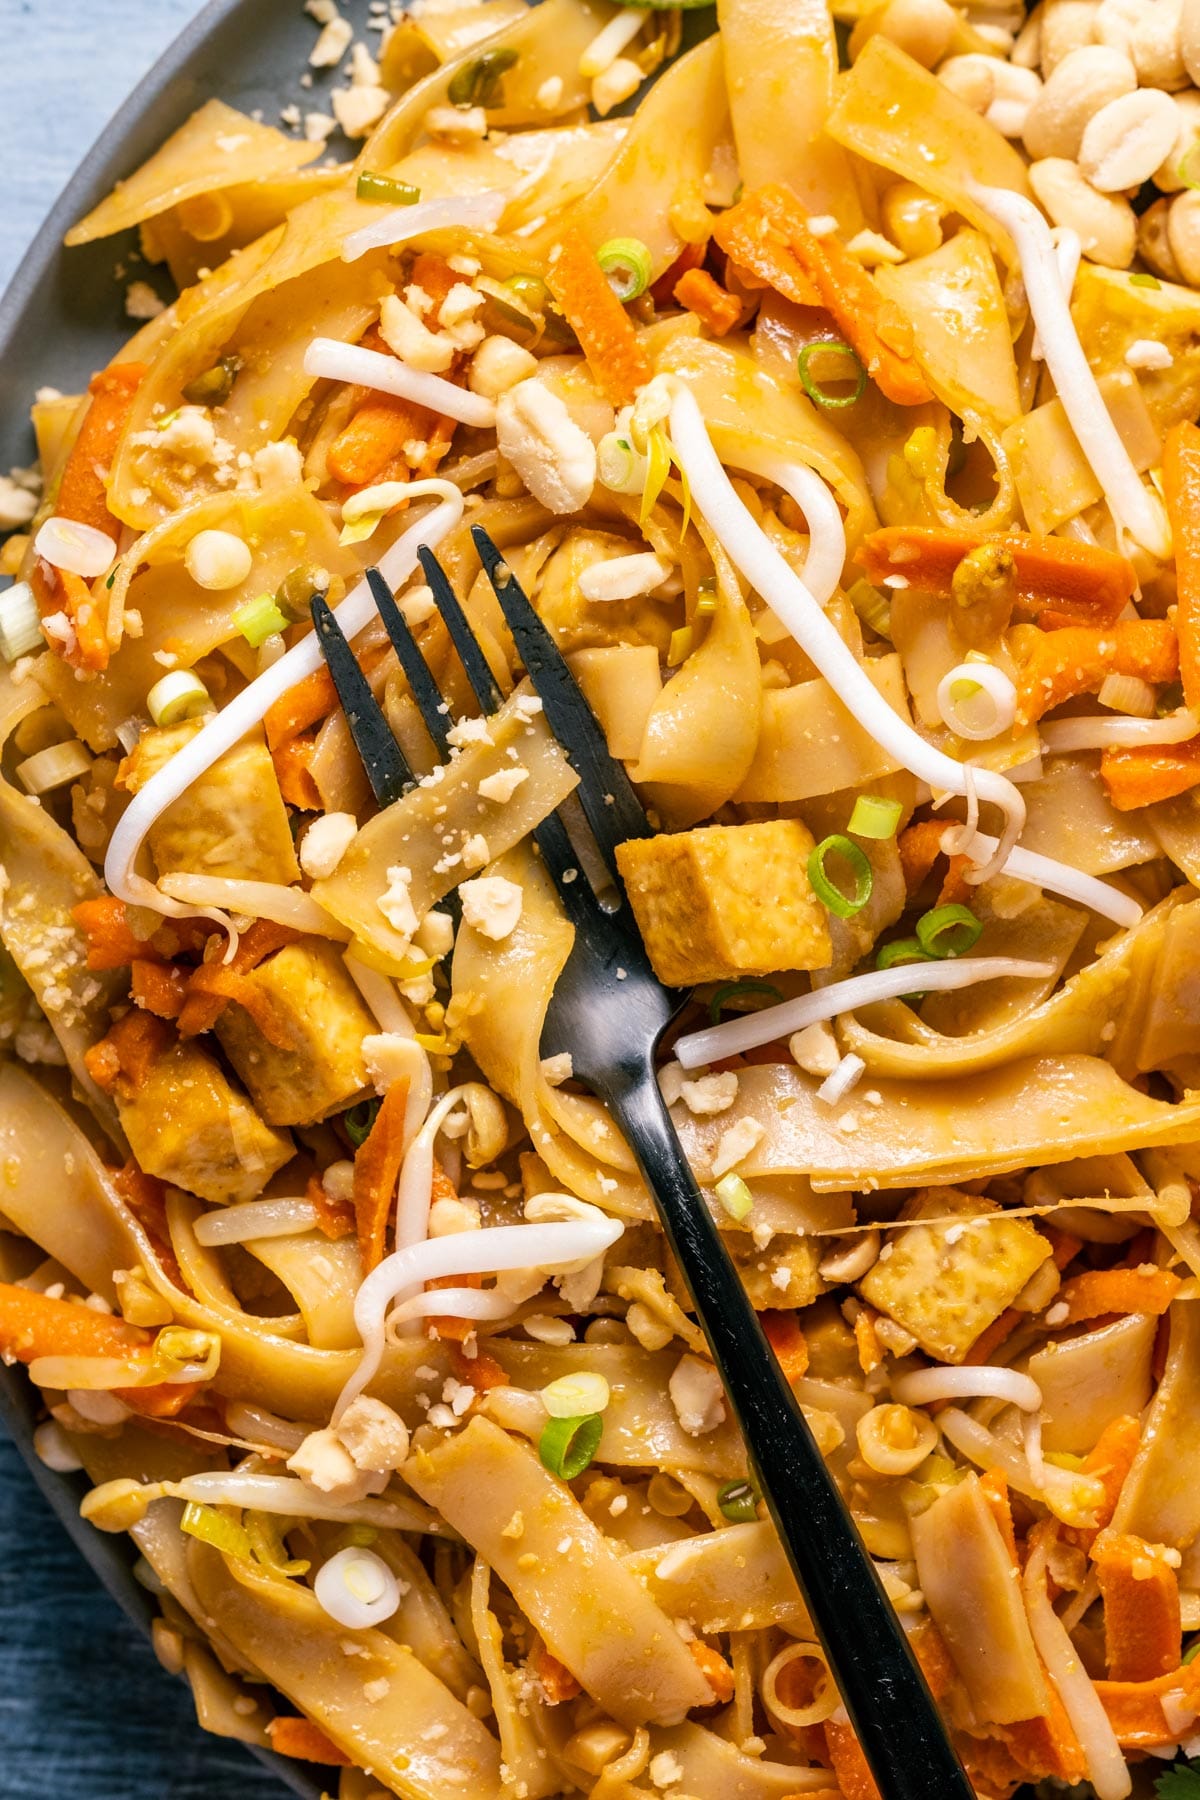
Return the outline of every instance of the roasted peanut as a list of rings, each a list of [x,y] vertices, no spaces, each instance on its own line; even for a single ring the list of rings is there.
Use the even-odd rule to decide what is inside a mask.
[[[1095,0],[1046,0],[1040,27],[1041,72],[1047,80],[1071,51],[1095,42],[1095,20],[1100,8]]]
[[[1164,198],[1154,203],[1138,218],[1137,237],[1138,253],[1151,270],[1162,279],[1179,283],[1182,279],[1181,271],[1170,248],[1168,237],[1168,216],[1172,202]]]
[[[1072,229],[1079,235],[1085,256],[1107,267],[1127,268],[1133,259],[1138,225],[1132,208],[1124,198],[1100,193],[1091,186],[1073,161],[1063,158],[1049,158],[1032,164],[1028,175],[1036,197],[1055,224]]]
[[[1178,135],[1179,115],[1172,97],[1159,89],[1143,88],[1111,102],[1092,117],[1083,134],[1078,157],[1080,169],[1092,185],[1105,194],[1137,188],[1152,175],[1170,151]]]
[[[1177,116],[1177,133],[1174,143],[1153,177],[1156,186],[1164,193],[1175,193],[1184,186],[1183,169],[1200,141],[1200,91],[1190,89],[1172,96]],[[1191,177],[1192,170],[1189,165],[1188,172]]]
[[[1188,75],[1183,61],[1181,39],[1181,0],[1156,0],[1155,5],[1143,6],[1132,31],[1129,47],[1141,86],[1170,91],[1187,86]]]
[[[1169,248],[1184,281],[1192,286],[1200,286],[1200,190],[1192,190],[1177,195],[1170,203],[1167,218],[1167,236]]]
[[[893,42],[924,67],[932,69],[946,57],[960,24],[959,15],[947,0],[887,0],[884,5],[875,9],[859,20],[851,34],[848,47],[851,61],[855,60],[871,37],[881,35]]]
[[[1181,57],[1188,75],[1200,87],[1200,0],[1182,0],[1180,19],[1180,43]]]
[[[1108,103],[1136,90],[1138,80],[1131,60],[1124,53],[1102,46],[1088,46],[1072,51],[1055,69],[1031,107],[1023,136],[1031,159],[1077,157],[1087,123]]]

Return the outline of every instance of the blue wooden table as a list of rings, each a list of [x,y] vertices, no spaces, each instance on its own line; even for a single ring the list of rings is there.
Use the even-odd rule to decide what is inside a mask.
[[[200,1734],[186,1689],[160,1672],[150,1652],[102,1592],[50,1515],[8,1443],[0,1436],[0,1790],[7,1800],[43,1800],[50,1795],[105,1800],[284,1800],[285,1791],[242,1751]],[[4,106],[0,110],[0,160],[6,186],[0,212],[0,289],[4,286],[54,198],[115,108],[178,30],[200,10],[200,0],[0,0],[0,38],[5,56]]]

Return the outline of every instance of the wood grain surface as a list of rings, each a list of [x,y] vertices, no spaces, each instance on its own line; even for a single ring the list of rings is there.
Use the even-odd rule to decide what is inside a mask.
[[[237,1746],[201,1734],[185,1687],[162,1673],[147,1647],[100,1588],[44,1505],[9,1443],[0,1435],[0,1786],[4,1800],[265,1800],[285,1800],[286,1791]],[[5,285],[57,194],[122,99],[182,27],[200,10],[200,0],[0,0],[0,41],[4,62],[0,116],[0,165],[5,173],[0,218],[0,289]]]

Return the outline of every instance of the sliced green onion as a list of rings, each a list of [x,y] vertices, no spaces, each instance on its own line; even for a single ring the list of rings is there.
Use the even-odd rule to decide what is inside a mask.
[[[254,1560],[276,1579],[285,1579],[304,1576],[311,1569],[311,1563],[307,1560],[290,1558],[285,1545],[283,1523],[277,1516],[251,1511],[245,1514],[245,1527],[249,1544]]]
[[[601,484],[611,491],[630,495],[643,493],[647,484],[648,460],[637,452],[628,436],[615,430],[602,436],[597,451],[597,472]]]
[[[848,343],[839,340],[813,343],[801,349],[797,362],[799,378],[807,396],[822,409],[841,409],[855,404],[864,394],[867,379],[866,370],[856,352]],[[848,394],[831,393],[819,385],[819,378],[813,371],[811,363],[820,356],[831,356],[849,364],[846,368],[828,372],[825,380],[854,380],[854,390]]]
[[[632,237],[620,237],[607,241],[597,252],[597,261],[618,299],[623,303],[639,297],[649,286],[652,270],[651,254],[644,242]]]
[[[833,834],[814,847],[808,859],[807,871],[810,883],[817,896],[830,912],[840,918],[849,919],[862,910],[870,899],[873,886],[873,871],[869,860],[863,851],[843,834]],[[836,855],[849,867],[854,883],[854,893],[848,896],[835,883],[826,870],[826,859]]]
[[[879,948],[876,956],[875,965],[877,969],[885,970],[900,965],[936,960],[922,945],[916,937],[910,937],[893,941]]]
[[[247,1531],[224,1511],[195,1502],[187,1502],[180,1523],[184,1532],[217,1548],[227,1554],[243,1560],[251,1560],[251,1543]]]
[[[539,1456],[544,1466],[564,1481],[572,1481],[585,1471],[594,1459],[602,1437],[603,1421],[599,1414],[573,1418],[552,1418],[543,1429],[539,1441]]]
[[[551,295],[545,282],[537,275],[530,273],[519,273],[506,279],[502,285],[514,298],[528,319],[545,313],[551,302]]]
[[[709,617],[715,614],[717,607],[717,584],[714,578],[705,578],[698,584],[698,596],[695,608],[695,617]]]
[[[753,1209],[754,1202],[751,1191],[743,1179],[735,1174],[730,1173],[721,1178],[715,1185],[715,1193],[723,1209],[730,1218],[737,1222],[743,1221]]]
[[[774,984],[758,978],[747,978],[722,985],[712,995],[708,1003],[710,1021],[714,1026],[719,1022],[722,1010],[729,1000],[745,995],[760,994],[768,996],[779,1002],[783,1001],[784,996]]]
[[[891,623],[890,604],[877,588],[865,580],[858,580],[847,592],[847,596],[860,620],[879,636],[891,641]]]
[[[357,177],[356,192],[358,200],[374,203],[384,203],[399,206],[412,205],[420,200],[421,190],[408,182],[374,172],[364,171]]]
[[[916,927],[917,941],[929,957],[940,960],[962,956],[975,946],[983,930],[982,922],[969,908],[961,904],[955,903],[937,907],[918,920]]]
[[[667,655],[667,663],[669,667],[678,667],[684,663],[694,647],[694,631],[690,625],[673,630],[669,643]]]
[[[212,699],[203,682],[193,672],[179,670],[167,675],[154,685],[147,697],[147,707],[155,725],[169,727],[199,716],[213,708]]]
[[[233,623],[252,648],[258,649],[268,637],[281,633],[286,629],[289,622],[270,595],[264,595],[245,604],[233,616]]]
[[[382,1102],[376,1097],[360,1103],[342,1115],[342,1121],[347,1135],[355,1148],[359,1148],[367,1139],[376,1121]]]
[[[903,815],[903,804],[898,800],[872,795],[859,795],[856,800],[847,829],[851,833],[857,836],[879,841],[888,840],[894,837],[900,820]]]
[[[749,1523],[757,1520],[759,1496],[750,1482],[745,1480],[734,1480],[723,1483],[717,1490],[717,1503],[722,1516],[734,1523]]]
[[[639,524],[643,526],[649,518],[669,476],[671,467],[671,452],[665,432],[657,426],[647,434],[646,476],[639,516]]]
[[[1129,285],[1157,290],[1161,289],[1161,282],[1151,274],[1141,272],[1130,274],[1129,279]]]
[[[345,1548],[370,1548],[379,1537],[379,1528],[359,1523],[347,1525],[335,1540],[338,1551]]]
[[[0,653],[9,664],[43,646],[39,608],[31,588],[27,583],[17,582],[0,596]]]
[[[502,76],[520,60],[518,51],[510,47],[500,47],[486,51],[458,70],[449,84],[447,96],[452,105],[463,109],[478,105],[486,107],[499,103]]]
[[[183,396],[188,403],[211,408],[222,405],[228,400],[237,377],[243,365],[240,356],[230,355],[223,358],[216,364],[196,377],[182,389]]]
[[[609,1384],[603,1376],[591,1371],[582,1371],[576,1374],[563,1376],[553,1381],[541,1390],[540,1396],[551,1418],[576,1420],[582,1417],[602,1414],[607,1407],[611,1396]]]

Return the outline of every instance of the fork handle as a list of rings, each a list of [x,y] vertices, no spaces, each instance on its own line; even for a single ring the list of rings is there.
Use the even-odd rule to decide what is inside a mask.
[[[686,1279],[718,1369],[752,1455],[752,1466],[883,1800],[973,1800],[973,1794],[909,1644],[799,1406],[760,1325],[689,1166],[651,1070],[624,1069],[605,1095],[648,1184],[674,1255]]]

